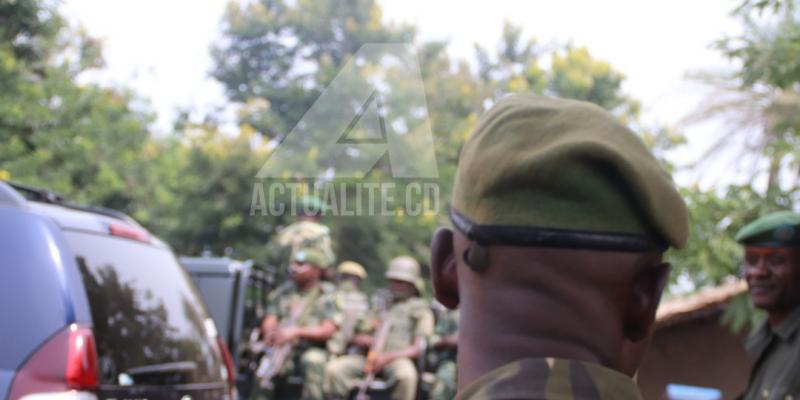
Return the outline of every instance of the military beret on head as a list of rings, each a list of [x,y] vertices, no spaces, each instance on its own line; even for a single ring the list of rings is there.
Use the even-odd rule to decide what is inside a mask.
[[[297,250],[292,256],[291,259],[292,262],[305,263],[309,263],[316,266],[324,269],[329,266],[328,259],[325,254],[321,251],[315,248],[311,247],[306,247]]]
[[[499,102],[481,118],[475,131],[466,142],[460,156],[452,201],[451,217],[456,227],[468,235],[481,231],[503,236],[514,244],[554,245],[559,247],[638,251],[648,250],[649,246],[628,246],[624,239],[645,238],[664,250],[669,245],[681,248],[687,241],[688,221],[686,207],[669,174],[657,161],[639,138],[616,118],[598,106],[586,102],[528,95],[512,95]],[[515,232],[500,227],[523,228]]]
[[[743,244],[770,247],[787,247],[800,246],[800,214],[790,211],[780,211],[765,215],[748,224],[739,230],[735,237],[736,241]]]

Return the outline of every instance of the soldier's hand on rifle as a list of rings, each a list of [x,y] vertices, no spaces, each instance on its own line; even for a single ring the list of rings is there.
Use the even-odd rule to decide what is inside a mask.
[[[372,357],[368,358],[367,363],[368,372],[378,373],[383,370],[386,366],[395,359],[386,353],[375,353]]]
[[[287,343],[293,340],[298,337],[298,330],[294,327],[287,327],[278,329],[275,335],[275,344],[280,345]]]
[[[278,330],[278,326],[277,319],[273,316],[267,316],[262,322],[261,326],[262,340],[269,346],[273,346],[275,343],[276,335]]]

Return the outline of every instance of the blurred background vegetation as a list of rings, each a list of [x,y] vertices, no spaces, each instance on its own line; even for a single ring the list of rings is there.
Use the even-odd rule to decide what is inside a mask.
[[[722,120],[729,129],[718,132],[710,151],[691,165],[672,165],[666,155],[686,145],[687,139],[675,126],[648,126],[640,121],[640,102],[623,92],[624,72],[593,56],[589,49],[571,44],[542,46],[534,37],[524,37],[521,27],[506,23],[494,48],[475,47],[473,60],[450,58],[447,42],[425,42],[418,39],[414,26],[386,23],[376,0],[257,1],[231,2],[221,23],[222,39],[212,46],[213,78],[224,84],[227,100],[238,112],[238,133],[222,134],[218,117],[210,112],[199,121],[186,109],[169,134],[154,134],[150,128],[155,117],[135,89],[80,82],[81,73],[103,68],[102,44],[59,14],[58,3],[50,0],[0,0],[0,178],[52,189],[74,201],[110,207],[127,212],[172,245],[179,254],[197,255],[205,249],[239,258],[265,259],[266,244],[279,228],[293,222],[292,216],[250,216],[254,178],[276,141],[281,141],[361,44],[379,42],[411,42],[418,48],[439,170],[442,205],[439,214],[414,217],[327,217],[339,260],[357,260],[367,267],[378,282],[388,258],[409,253],[427,265],[428,241],[437,226],[448,225],[446,209],[460,147],[481,114],[494,100],[509,92],[530,92],[587,100],[604,107],[635,129],[667,167],[675,171],[690,169],[699,174],[722,151],[752,165],[749,178],[767,177],[767,190],[756,190],[750,183],[721,185],[705,190],[696,185],[681,188],[690,207],[691,239],[687,249],[667,254],[674,267],[672,293],[679,294],[714,286],[739,275],[742,249],[731,239],[738,228],[764,212],[794,207],[798,199],[797,187],[800,165],[800,19],[796,1],[748,0],[730,12],[742,25],[741,35],[722,38],[712,45],[737,67],[730,73],[695,72],[691,77],[713,89],[713,95],[686,121]],[[759,316],[741,299],[730,306],[726,320],[738,330]],[[390,165],[384,159],[371,171],[368,179],[386,176]]]

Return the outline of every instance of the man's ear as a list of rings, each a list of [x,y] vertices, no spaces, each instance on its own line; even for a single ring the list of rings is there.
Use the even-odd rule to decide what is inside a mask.
[[[442,304],[448,308],[453,309],[457,308],[460,300],[458,290],[457,264],[454,252],[453,233],[450,229],[444,228],[440,228],[434,234],[431,244],[431,269],[432,285],[435,298]]]
[[[636,275],[633,285],[633,290],[626,310],[624,322],[624,333],[627,339],[633,342],[637,342],[647,337],[653,327],[657,310],[663,290],[668,280],[671,268],[670,263],[660,263],[654,266],[644,268]]]

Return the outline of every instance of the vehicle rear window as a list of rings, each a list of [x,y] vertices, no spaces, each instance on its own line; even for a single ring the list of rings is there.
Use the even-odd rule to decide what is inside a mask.
[[[203,382],[218,382],[223,379],[223,365],[212,335],[214,328],[196,291],[170,251],[130,240],[80,232],[66,232],[67,239],[76,256],[90,305],[101,373],[101,383],[113,385],[158,384],[179,384]]]

